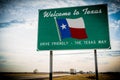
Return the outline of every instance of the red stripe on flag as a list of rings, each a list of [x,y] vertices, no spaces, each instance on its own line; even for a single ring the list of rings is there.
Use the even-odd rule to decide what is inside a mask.
[[[86,39],[87,37],[86,31],[85,28],[71,28],[70,26],[70,30],[72,38],[81,39]]]

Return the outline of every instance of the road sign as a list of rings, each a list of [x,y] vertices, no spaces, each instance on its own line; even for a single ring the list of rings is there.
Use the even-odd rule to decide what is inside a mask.
[[[82,49],[105,49],[110,48],[109,30],[108,20],[107,5],[108,4],[103,4],[99,5],[83,6],[76,7],[60,8],[51,9],[47,9],[39,10],[38,25],[38,35],[37,50],[65,50]]]

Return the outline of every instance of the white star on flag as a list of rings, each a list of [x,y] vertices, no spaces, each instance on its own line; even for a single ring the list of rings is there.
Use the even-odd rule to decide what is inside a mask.
[[[62,30],[65,29],[66,29],[66,25],[62,24],[61,28],[62,26]]]

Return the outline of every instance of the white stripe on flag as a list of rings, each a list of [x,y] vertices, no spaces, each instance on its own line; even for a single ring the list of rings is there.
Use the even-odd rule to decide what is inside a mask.
[[[84,22],[83,18],[79,18],[75,19],[66,19],[68,23],[69,27],[74,28],[85,28]]]

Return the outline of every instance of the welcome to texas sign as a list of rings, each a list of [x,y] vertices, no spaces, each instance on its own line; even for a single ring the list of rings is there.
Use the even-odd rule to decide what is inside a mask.
[[[38,25],[38,35],[37,50],[55,50],[80,49],[105,49],[110,48],[109,31],[108,19],[107,6],[106,4],[102,4],[100,5],[82,6],[78,7],[60,8],[53,9],[49,9],[39,10],[39,15],[38,20],[39,18]]]

